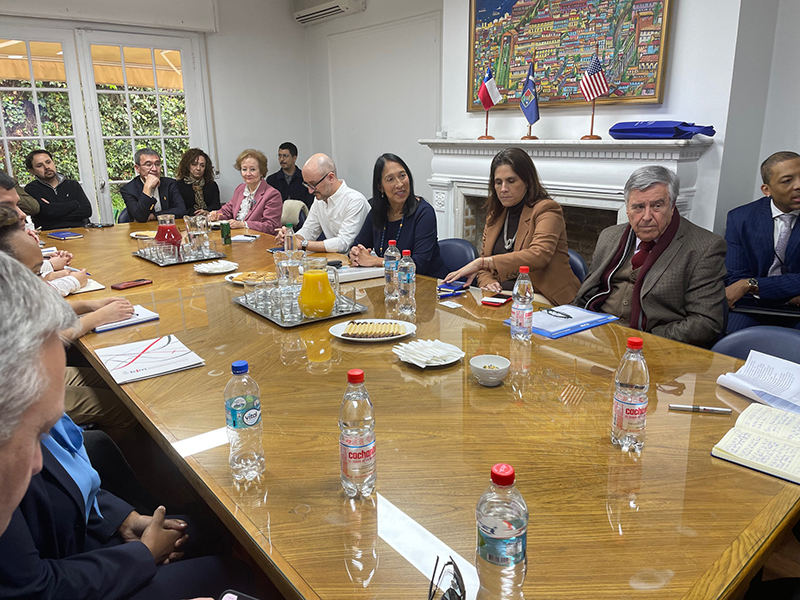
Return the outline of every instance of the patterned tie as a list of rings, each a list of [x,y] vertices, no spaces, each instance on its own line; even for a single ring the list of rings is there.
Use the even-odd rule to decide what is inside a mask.
[[[638,269],[643,265],[647,258],[651,249],[655,246],[655,241],[642,241],[640,244],[639,249],[632,258],[632,263],[633,269]]]
[[[774,250],[775,258],[768,272],[768,277],[783,275],[785,271],[784,264],[785,253],[792,230],[792,223],[795,217],[793,214],[782,214],[776,217],[782,221],[782,228],[779,234]]]

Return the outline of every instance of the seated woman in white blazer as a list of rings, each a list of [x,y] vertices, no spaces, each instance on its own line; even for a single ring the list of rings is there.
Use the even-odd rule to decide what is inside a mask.
[[[244,182],[236,188],[231,200],[222,206],[220,210],[209,213],[209,221],[227,220],[232,229],[249,228],[273,235],[281,225],[282,201],[280,193],[266,182],[265,177],[267,173],[267,157],[261,152],[254,149],[245,149],[237,158],[234,166],[241,174]]]

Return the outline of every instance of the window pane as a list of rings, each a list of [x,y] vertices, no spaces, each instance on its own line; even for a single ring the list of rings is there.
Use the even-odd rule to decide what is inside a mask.
[[[105,136],[129,136],[130,132],[127,107],[124,94],[111,93],[109,94],[97,94],[102,133]]]
[[[38,141],[30,140],[15,140],[9,139],[8,144],[11,163],[12,174],[22,186],[29,182],[34,178],[28,172],[25,166],[25,157],[31,151],[40,147]]]
[[[66,78],[64,65],[62,48],[60,43],[42,42],[30,42],[30,48],[35,85],[41,88],[66,88]]]
[[[58,172],[70,179],[80,180],[77,155],[76,144],[74,139],[64,139],[62,140],[45,140],[45,147],[52,155]]]
[[[91,45],[91,50],[96,88],[99,90],[119,90],[124,89],[124,83],[121,65],[121,59],[120,48],[117,46],[111,46]]]
[[[25,41],[0,39],[0,87],[31,87],[27,49]]]
[[[43,135],[62,136],[69,136],[73,134],[71,114],[68,92],[54,92],[38,91],[38,97],[39,111]]]
[[[125,208],[125,204],[121,194],[118,190],[125,184],[121,183],[113,183],[109,185],[110,189],[110,193],[112,202],[112,208],[120,211]]]
[[[180,51],[174,50],[161,50],[155,49],[155,59],[158,82],[159,89],[163,91],[183,91],[183,85],[181,65],[181,56]]]
[[[152,62],[151,49],[147,48],[136,48],[124,47],[124,55],[126,72],[128,89],[138,91],[155,91]]]
[[[27,137],[39,135],[36,120],[34,105],[32,100],[33,96],[32,92],[19,90],[21,91],[8,91],[0,93],[0,97],[2,101],[3,116],[5,122],[6,136],[11,137]]]
[[[184,152],[190,148],[188,138],[169,138],[164,140],[165,148],[165,167],[164,171],[167,176],[175,178],[180,160]]]
[[[185,96],[181,95],[175,96],[160,95],[162,124],[164,135],[185,136],[189,136],[186,112],[186,105]]]
[[[8,166],[6,165],[5,158],[5,149],[4,145],[0,139],[0,169],[7,172],[8,170]]]
[[[149,136],[158,136],[160,132],[159,127],[157,100],[156,95],[135,94],[130,94],[129,97],[131,109],[131,116],[133,124],[134,135]]]
[[[151,149],[156,151],[156,152],[162,160],[162,164],[164,162],[163,158],[164,156],[161,141],[159,138],[136,138],[134,141],[134,147],[138,150],[147,147]],[[163,171],[163,165],[162,167],[162,173]]]
[[[116,140],[104,139],[103,143],[106,159],[108,176],[110,180],[128,180],[132,179],[135,173],[133,167],[133,154],[131,148],[130,140]]]

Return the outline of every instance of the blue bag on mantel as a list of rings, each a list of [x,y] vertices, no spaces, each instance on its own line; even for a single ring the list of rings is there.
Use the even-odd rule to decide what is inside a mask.
[[[713,137],[716,133],[713,126],[699,126],[692,123],[673,121],[640,121],[638,122],[621,122],[614,125],[610,128],[609,133],[613,139],[690,139],[698,133]]]

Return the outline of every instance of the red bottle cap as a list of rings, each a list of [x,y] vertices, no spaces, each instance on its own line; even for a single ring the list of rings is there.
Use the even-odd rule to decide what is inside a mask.
[[[347,372],[348,383],[352,384],[363,383],[364,381],[364,374],[363,370],[359,369],[352,369]]]
[[[530,270],[528,266],[520,266],[519,271],[520,274],[528,274]]]
[[[515,483],[515,473],[514,468],[510,465],[502,463],[493,466],[491,470],[491,481],[498,485],[505,486],[509,486]]]
[[[634,350],[641,350],[643,347],[643,339],[638,337],[629,337],[627,343],[627,348]]]
[[[392,245],[396,245],[396,240],[389,240],[388,242],[390,246]]]
[[[409,256],[411,255],[411,251],[407,249],[402,251],[402,256]]]

